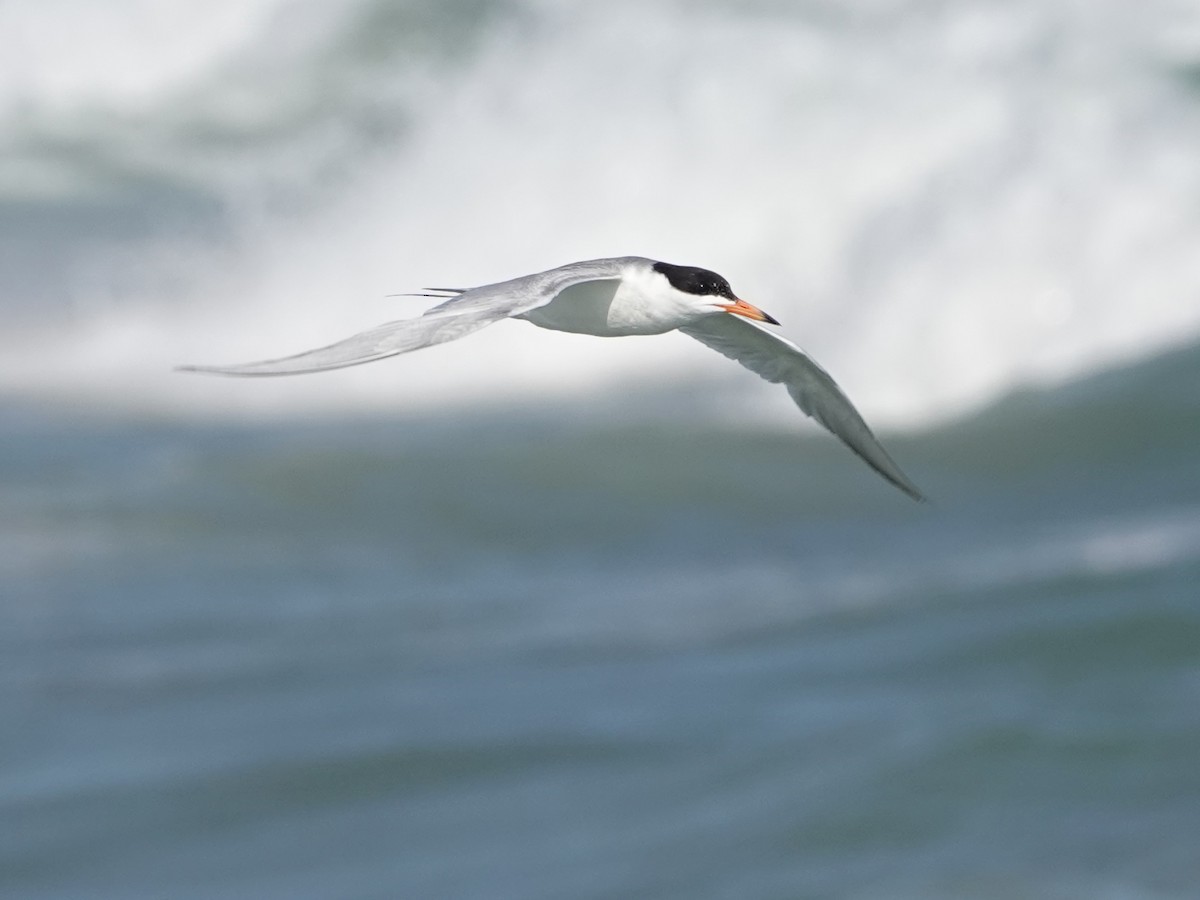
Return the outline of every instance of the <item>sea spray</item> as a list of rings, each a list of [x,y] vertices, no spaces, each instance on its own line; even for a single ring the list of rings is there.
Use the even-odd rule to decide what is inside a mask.
[[[784,321],[784,330],[830,368],[875,422],[910,426],[976,406],[1021,383],[1059,379],[1190,340],[1200,329],[1200,216],[1199,109],[1186,66],[1194,33],[1166,1],[1131,9],[1113,0],[1080,11],[1064,0],[950,7],[928,3],[739,9],[715,4],[500,4],[481,16],[473,4],[341,3],[323,6],[283,1],[221,11],[220,22],[141,66],[146,85],[85,75],[88,56],[59,80],[48,77],[62,53],[52,40],[35,41],[26,81],[4,94],[6,178],[0,179],[0,229],[12,240],[0,278],[15,324],[0,339],[0,389],[10,396],[85,399],[90,405],[204,414],[396,409],[682,391],[692,382],[738,387],[738,408],[792,421],[786,398],[684,340],[587,342],[507,324],[455,346],[355,372],[255,385],[190,381],[167,373],[175,363],[240,361],[298,351],[421,309],[382,295],[432,282],[482,283],[595,255],[634,253],[715,268]],[[186,35],[192,7],[154,13],[129,3],[106,15],[145,30],[171,17]],[[6,13],[27,31],[37,13]]]

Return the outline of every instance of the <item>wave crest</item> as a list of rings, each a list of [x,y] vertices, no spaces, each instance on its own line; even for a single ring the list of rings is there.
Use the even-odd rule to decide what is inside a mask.
[[[40,50],[22,86],[0,96],[0,116],[25,128],[3,148],[14,176],[0,186],[0,234],[11,241],[0,287],[21,312],[3,342],[0,390],[162,408],[365,408],[525,393],[558,398],[641,383],[748,377],[677,342],[567,342],[515,328],[375,371],[261,387],[184,385],[164,374],[175,363],[261,358],[324,343],[396,314],[382,294],[427,283],[492,281],[578,258],[633,253],[714,268],[779,318],[877,420],[914,425],[977,406],[1019,384],[1059,379],[1157,351],[1200,333],[1200,161],[1200,108],[1180,66],[1190,53],[1171,3],[1102,2],[1083,13],[1066,0],[1024,0],[999,6],[782,9],[713,4],[510,4],[491,6],[348,0],[326,5],[284,0],[218,4],[211,23],[196,26],[201,5],[128,3],[110,7],[98,34],[123,23],[169,34],[135,80],[91,78],[87,54],[57,80],[50,77],[62,51]],[[763,387],[764,410],[793,415]]]

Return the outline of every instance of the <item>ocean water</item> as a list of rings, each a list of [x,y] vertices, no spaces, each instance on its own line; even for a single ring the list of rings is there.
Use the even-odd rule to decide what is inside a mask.
[[[0,842],[0,896],[31,899],[102,898],[1191,898],[1200,893],[1200,146],[1200,16],[1180,3],[964,2],[395,2],[60,0],[0,10]],[[173,374],[176,363],[241,361],[300,350],[421,307],[385,294],[429,284],[485,282],[579,258],[624,252],[714,267],[832,370],[933,503],[915,505],[801,418],[780,392],[681,337],[601,342],[504,323],[459,344],[330,375],[251,382]]]

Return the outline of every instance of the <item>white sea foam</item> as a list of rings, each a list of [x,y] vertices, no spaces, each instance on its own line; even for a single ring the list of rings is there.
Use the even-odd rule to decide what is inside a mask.
[[[37,4],[0,3],[0,114],[11,116],[15,113],[43,115],[97,108],[126,113],[162,102],[165,95],[194,80],[207,78],[214,66],[250,41],[288,0],[106,0],[102,5],[82,0],[42,0]]]
[[[527,3],[485,22],[478,39],[435,70],[413,74],[410,50],[394,54],[389,129],[327,181],[333,130],[365,128],[380,111],[359,77],[380,81],[380,68],[347,64],[341,80],[328,73],[333,49],[352,59],[356,49],[314,39],[306,4],[261,1],[202,29],[156,73],[162,117],[184,117],[168,87],[210,65],[214,82],[227,86],[231,54],[264,59],[298,43],[289,23],[306,34],[288,65],[323,67],[330,102],[301,104],[311,121],[290,131],[283,148],[267,137],[223,189],[225,235],[218,251],[200,240],[121,249],[119,272],[93,268],[71,289],[72,316],[50,315],[1,337],[0,391],[176,411],[245,412],[366,409],[629,390],[666,379],[754,379],[679,337],[606,343],[506,324],[463,343],[343,374],[251,383],[168,375],[174,363],[238,361],[291,353],[420,309],[412,300],[382,300],[383,293],[431,284],[476,284],[591,256],[632,253],[716,268],[823,362],[876,421],[912,425],[979,405],[1019,383],[1062,378],[1187,340],[1200,333],[1200,103],[1182,71],[1200,49],[1200,20],[1165,0],[1138,5],[1035,0],[945,6],[935,3],[816,5],[801,10],[670,3]],[[294,201],[285,212],[246,200],[255,178],[278,179],[281,165]],[[46,79],[25,90],[34,105],[91,95]],[[793,416],[781,391],[755,386],[748,393],[768,416]],[[186,29],[199,5],[176,4],[160,14]],[[88,86],[106,98],[130,90],[115,76]],[[250,106],[265,104],[279,83],[277,70]],[[347,1],[333,10],[360,17],[371,4]],[[57,57],[48,49],[29,69],[45,71]],[[132,1],[114,16],[149,16]]]

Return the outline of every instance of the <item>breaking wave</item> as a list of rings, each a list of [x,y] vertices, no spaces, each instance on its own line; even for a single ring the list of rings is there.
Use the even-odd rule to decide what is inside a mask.
[[[927,0],[780,5],[701,2],[609,3],[259,0],[255,2],[55,2],[0,12],[0,287],[10,324],[0,336],[0,390],[5,396],[184,414],[314,414],[620,393],[634,399],[696,383],[708,390],[753,379],[681,337],[607,343],[505,323],[463,343],[351,372],[250,384],[172,375],[176,363],[237,361],[293,353],[421,307],[383,295],[429,283],[483,283],[581,258],[631,253],[715,268],[782,322],[879,422],[908,427],[977,407],[1023,384],[1052,382],[1192,342],[1200,332],[1200,92],[1200,19],[1163,0],[1138,5],[1036,0],[949,6]],[[755,387],[750,406],[768,416],[793,414],[781,392]]]

